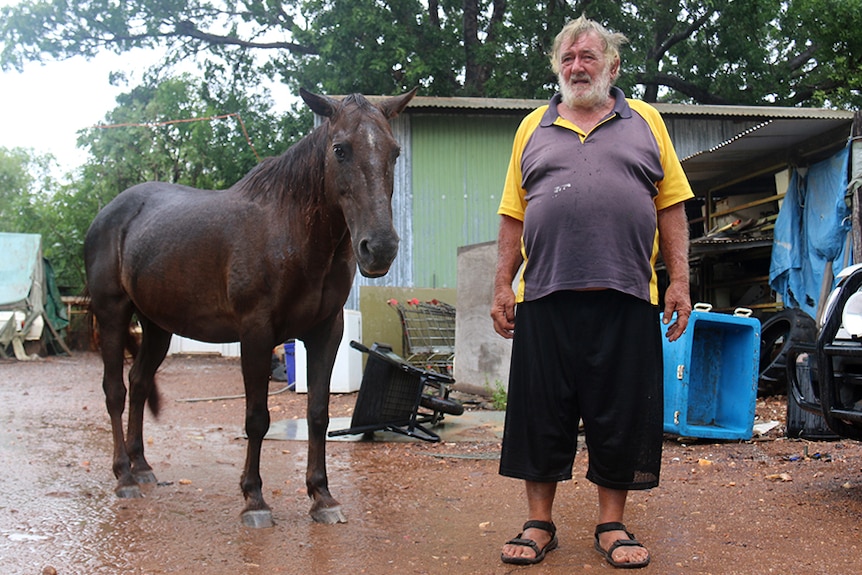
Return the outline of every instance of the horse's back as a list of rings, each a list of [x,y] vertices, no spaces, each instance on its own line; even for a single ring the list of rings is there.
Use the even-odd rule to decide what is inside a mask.
[[[303,277],[295,273],[295,261],[284,255],[292,252],[284,226],[273,225],[274,214],[264,205],[248,200],[233,190],[211,191],[161,183],[143,183],[125,190],[104,208],[93,221],[85,243],[85,262],[92,301],[96,306],[131,300],[137,312],[169,331],[204,341],[238,341],[246,320],[269,323],[266,313],[279,312],[285,296],[284,276]]]
[[[221,193],[160,182],[148,182],[133,186],[120,193],[98,213],[89,227],[84,244],[85,265],[90,293],[95,295],[102,289],[107,289],[122,282],[122,276],[128,273],[130,265],[140,270],[141,263],[167,250],[184,247],[200,213],[207,210],[206,205],[213,203]]]
[[[152,214],[173,214],[178,210],[193,209],[193,204],[210,201],[222,192],[202,190],[180,185],[161,182],[145,182],[131,187],[120,193],[99,212],[91,225],[88,236],[93,233],[104,233],[104,231],[117,228],[126,229],[133,219],[147,217]]]

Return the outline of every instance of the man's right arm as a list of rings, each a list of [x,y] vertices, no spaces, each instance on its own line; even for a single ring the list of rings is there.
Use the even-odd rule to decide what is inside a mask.
[[[523,261],[521,250],[521,239],[523,231],[523,222],[509,216],[501,215],[498,237],[498,250],[497,265],[494,282],[494,300],[492,305],[491,314],[496,332],[503,337],[509,339],[513,338],[515,314],[515,295],[512,288],[512,284],[516,274]]]

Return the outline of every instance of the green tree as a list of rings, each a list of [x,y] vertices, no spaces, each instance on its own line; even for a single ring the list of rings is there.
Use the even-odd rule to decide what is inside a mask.
[[[53,255],[51,259],[60,284],[79,291],[85,283],[82,248],[86,231],[97,212],[124,189],[144,181],[161,180],[207,189],[223,189],[232,185],[255,166],[260,157],[280,154],[311,129],[311,113],[297,109],[281,118],[271,113],[272,103],[262,96],[244,96],[217,82],[207,83],[188,75],[160,80],[153,77],[145,84],[119,96],[115,108],[107,113],[103,127],[91,128],[79,132],[79,146],[87,150],[89,157],[72,182],[62,187],[45,199],[39,222],[43,235],[48,234]]]
[[[15,233],[36,233],[42,236],[43,255],[50,260],[62,285],[83,285],[81,271],[75,262],[81,258],[71,252],[79,251],[82,244],[69,230],[66,220],[77,217],[80,212],[78,206],[70,206],[61,201],[69,190],[55,179],[52,174],[56,167],[55,159],[49,155],[39,155],[32,151],[19,148],[10,149],[0,148],[0,219],[3,223],[0,231]]]
[[[0,231],[15,233],[39,233],[41,225],[41,208],[59,185],[51,174],[56,162],[51,155],[40,155],[33,151],[21,148],[8,149],[0,146],[0,221],[2,225]]]
[[[280,154],[309,130],[312,123],[310,112],[296,109],[280,118],[271,112],[272,103],[263,96],[238,94],[228,85],[183,76],[165,79],[149,78],[152,84],[144,84],[118,97],[117,106],[106,114],[104,127],[81,130],[78,144],[89,152],[89,158],[68,183],[60,185],[51,175],[56,163],[51,156],[40,156],[28,150],[0,148],[0,231],[42,234],[44,255],[52,262],[58,283],[68,292],[79,293],[85,282],[82,248],[86,232],[95,214],[120,192],[130,186],[147,180],[164,180],[202,188],[223,189],[235,183],[258,162],[260,156]]]
[[[604,3],[594,0],[190,0],[126,0],[120,3],[109,0],[23,0],[20,4],[0,8],[0,67],[19,67],[26,61],[94,54],[105,49],[123,52],[136,47],[166,46],[170,52],[166,64],[192,57],[207,60],[206,70],[229,70],[237,83],[253,87],[262,75],[281,80],[294,88],[300,86],[332,93],[361,92],[391,94],[419,85],[426,96],[546,97],[555,86],[545,56],[562,22],[585,13],[626,34],[631,42],[623,56],[625,73],[620,82],[627,92],[647,100],[734,104],[819,105],[858,107],[862,104],[859,26],[862,0],[646,0]]]

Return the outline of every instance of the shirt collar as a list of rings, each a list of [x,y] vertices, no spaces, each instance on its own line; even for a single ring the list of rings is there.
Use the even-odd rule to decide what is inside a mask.
[[[614,107],[611,115],[616,115],[622,118],[630,118],[632,113],[625,96],[624,92],[616,86],[612,86],[610,90],[611,95],[614,99]],[[549,101],[548,108],[543,117],[541,123],[542,128],[552,125],[559,116],[558,110],[558,106],[561,101],[561,95],[558,91]]]

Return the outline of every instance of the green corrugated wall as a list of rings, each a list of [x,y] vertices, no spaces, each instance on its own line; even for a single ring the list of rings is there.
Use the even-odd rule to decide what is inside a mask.
[[[429,115],[417,114],[411,117],[412,137],[413,279],[415,287],[456,287],[457,247],[496,240],[499,218],[496,214],[515,132],[522,116]]]

